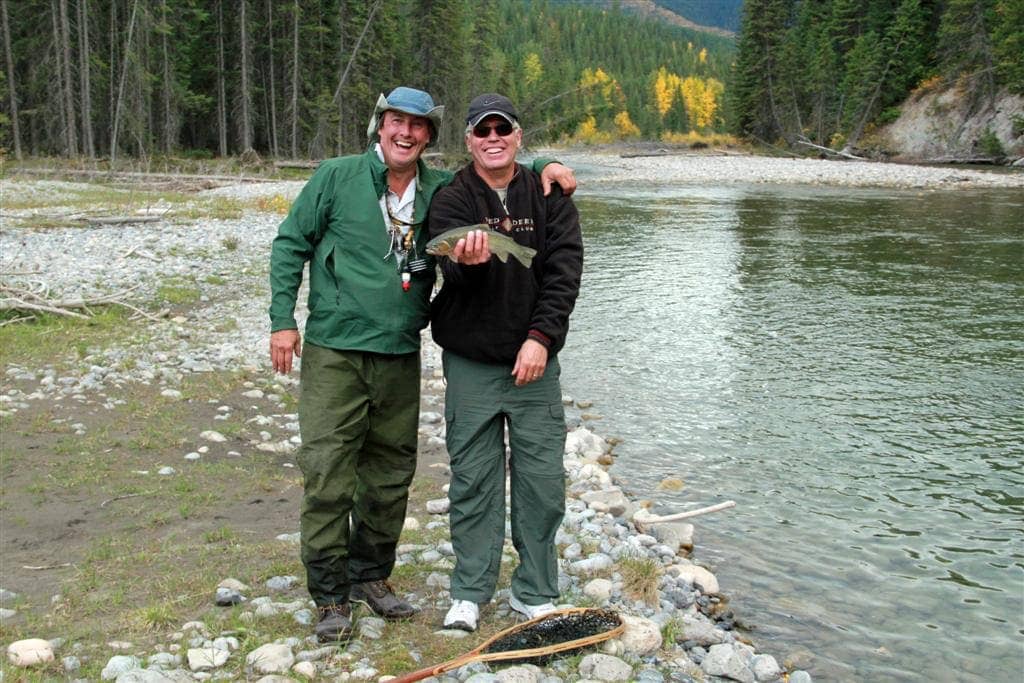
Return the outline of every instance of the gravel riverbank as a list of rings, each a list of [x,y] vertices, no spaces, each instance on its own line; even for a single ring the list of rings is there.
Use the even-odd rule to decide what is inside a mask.
[[[36,405],[48,402],[99,404],[106,410],[118,411],[117,389],[137,382],[156,386],[164,397],[174,400],[183,377],[243,369],[262,378],[245,395],[261,407],[250,421],[266,428],[235,457],[254,458],[295,452],[295,414],[284,411],[280,395],[295,390],[294,378],[274,378],[266,363],[267,252],[281,215],[252,212],[237,220],[207,220],[183,224],[165,222],[90,228],[59,228],[35,231],[5,228],[0,232],[0,271],[7,282],[65,297],[128,291],[127,300],[145,309],[167,281],[197,283],[201,294],[191,307],[154,320],[146,344],[124,339],[114,347],[84,350],[75,370],[5,366],[0,386],[0,412],[14,424]],[[630,520],[640,506],[615,485],[606,469],[613,459],[613,445],[592,430],[586,401],[565,397],[570,424],[565,457],[568,497],[566,517],[558,536],[562,598],[568,604],[611,607],[623,614],[627,633],[582,658],[555,661],[544,668],[524,664],[510,668],[474,664],[441,677],[443,681],[676,681],[714,680],[807,682],[811,676],[796,663],[761,652],[741,632],[714,575],[691,558],[695,528],[686,522],[658,525],[641,534]],[[242,641],[235,632],[212,632],[202,621],[183,624],[164,642],[144,653],[129,644],[113,643],[101,678],[120,681],[158,681],[309,678],[339,680],[388,680],[379,658],[388,641],[388,624],[366,616],[359,621],[358,636],[346,648],[322,648],[307,638],[280,638],[259,642],[257,627]],[[300,580],[293,576],[276,576],[264,585],[250,587],[225,577],[219,586],[207,586],[211,599],[246,606],[240,618],[247,623],[286,618],[308,625],[313,617]],[[450,542],[402,545],[399,563],[428,573],[425,586],[407,596],[424,611],[436,613],[438,624],[448,604],[447,574],[452,564]],[[61,633],[40,632],[5,645],[11,668],[49,662],[73,679],[83,664]],[[421,416],[421,446],[425,452],[443,455],[443,412],[439,352],[426,335],[423,353],[424,412]],[[411,510],[407,528],[447,529],[447,504],[441,477],[432,498],[422,510]],[[207,193],[251,200],[258,196],[295,196],[302,183],[227,186]],[[42,194],[59,199],[62,188],[81,189],[72,183],[2,181],[5,199]],[[603,158],[558,152],[568,164],[605,163]],[[726,157],[702,161],[727,176],[737,161]],[[494,615],[508,618],[507,590],[495,598]],[[206,429],[195,440],[215,444],[224,437]],[[464,637],[461,632],[422,633],[422,639]],[[19,619],[5,597],[4,624]],[[650,168],[650,160],[621,160],[630,168]],[[185,461],[202,458],[205,449],[183,454]],[[4,596],[19,593],[18,585],[2,585]],[[295,543],[295,533],[279,536],[280,543]],[[160,474],[175,476],[173,466]],[[478,640],[470,635],[465,650]]]
[[[822,186],[944,190],[992,188],[1024,188],[1024,169],[998,167],[982,170],[977,167],[946,167],[874,162],[770,157],[709,151],[672,153],[666,150],[647,147],[641,150],[631,148],[587,149],[537,149],[535,154],[557,158],[569,166],[595,172],[588,174],[586,190],[598,192],[603,184],[635,183],[643,185],[674,184],[728,185],[735,184],[793,184]]]

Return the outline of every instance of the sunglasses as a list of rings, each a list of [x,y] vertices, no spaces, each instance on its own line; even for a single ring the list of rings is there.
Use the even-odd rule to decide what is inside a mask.
[[[472,132],[476,138],[484,138],[488,137],[493,129],[501,137],[510,135],[514,130],[514,126],[510,123],[506,121],[492,125],[479,124],[473,127]]]

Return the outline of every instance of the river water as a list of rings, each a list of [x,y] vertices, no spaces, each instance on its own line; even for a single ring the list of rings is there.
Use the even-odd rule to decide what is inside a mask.
[[[817,680],[1018,681],[1024,670],[1024,192],[1017,190],[914,191],[755,185],[692,186],[606,184],[578,193],[586,246],[584,282],[562,359],[564,391],[595,402],[594,431],[623,438],[612,472],[634,497],[653,499],[662,513],[736,500],[737,508],[697,519],[696,558],[711,568],[758,648],[810,671]],[[684,490],[668,494],[656,488],[666,476],[684,479]]]

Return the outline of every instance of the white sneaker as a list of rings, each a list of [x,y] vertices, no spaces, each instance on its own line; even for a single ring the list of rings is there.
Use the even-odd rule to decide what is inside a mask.
[[[471,632],[476,631],[479,614],[479,606],[474,602],[465,600],[455,599],[445,617],[443,623],[443,627],[447,629],[456,629]]]
[[[513,595],[509,596],[509,606],[514,610],[524,615],[529,619],[533,619],[555,611],[556,611],[555,605],[550,602],[543,603],[538,605],[527,605],[523,603]]]

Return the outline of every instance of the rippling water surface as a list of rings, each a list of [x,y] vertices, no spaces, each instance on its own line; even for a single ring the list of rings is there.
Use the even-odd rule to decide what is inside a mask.
[[[578,197],[587,247],[584,283],[563,357],[563,388],[573,395],[593,399],[603,417],[597,431],[623,438],[614,472],[636,496],[654,498],[666,512],[734,499],[738,508],[697,520],[697,558],[709,563],[760,648],[810,670],[820,680],[1021,681],[1024,668],[1024,196],[1019,192],[928,192],[772,187],[630,187],[593,184]],[[687,487],[677,494],[655,490],[666,476],[682,477]]]

